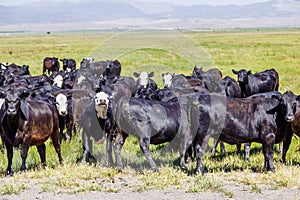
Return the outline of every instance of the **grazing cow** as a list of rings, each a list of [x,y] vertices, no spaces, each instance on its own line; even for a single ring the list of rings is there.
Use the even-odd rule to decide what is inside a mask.
[[[242,97],[243,98],[250,96],[254,94],[272,91],[278,91],[279,85],[279,78],[278,74],[274,69],[266,70],[265,71],[253,74],[252,75],[251,70],[247,71],[243,69],[242,70],[236,71],[237,70],[232,70],[233,73],[238,75],[238,81],[241,89]]]
[[[58,156],[60,164],[62,161],[59,139],[59,130],[58,117],[54,107],[50,104],[44,101],[24,100],[26,96],[22,95],[28,92],[21,93],[15,90],[11,89],[7,91],[4,104],[1,108],[1,126],[5,144],[7,151],[8,164],[7,171],[8,174],[13,174],[12,166],[13,150],[14,146],[22,145],[21,152],[22,162],[21,171],[26,171],[26,160],[28,151],[30,146],[36,145],[40,156],[42,165],[46,166],[46,147],[44,143],[50,136]]]
[[[294,118],[294,114],[293,107],[300,98],[287,91],[279,100],[273,99],[262,99],[258,100],[250,99],[228,98],[214,94],[208,95],[201,95],[191,100],[188,117],[191,119],[191,134],[195,134],[193,145],[197,161],[196,173],[204,173],[204,169],[202,165],[202,159],[207,148],[209,139],[211,136],[216,137],[220,140],[230,144],[237,144],[251,142],[255,142],[262,143],[264,156],[265,158],[264,166],[267,171],[276,169],[273,164],[273,149],[274,143],[284,142],[283,156],[288,150],[291,132],[289,129],[289,124]]]
[[[63,69],[64,71],[69,73],[74,71],[76,68],[76,61],[73,59],[69,59],[63,58],[65,59],[60,59],[60,60],[63,64]]]
[[[164,72],[162,75],[164,87],[167,88],[178,88],[176,87],[183,88],[188,88],[198,86],[205,88],[205,86],[204,82],[197,78],[193,77],[188,77],[182,74],[177,75],[168,73],[164,74]]]
[[[59,60],[58,62],[58,58],[54,57],[50,58],[51,57],[46,57],[45,59],[44,57],[43,64],[43,74],[45,74],[47,69],[48,73],[49,76],[51,70],[53,72],[55,71],[59,71],[60,65]]]

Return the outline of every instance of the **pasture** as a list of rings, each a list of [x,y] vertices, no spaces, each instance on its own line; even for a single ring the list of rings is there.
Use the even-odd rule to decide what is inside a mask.
[[[185,32],[168,34],[164,33],[146,33],[127,36],[126,33],[110,32],[59,34],[46,35],[39,34],[0,36],[0,62],[4,62],[29,65],[32,75],[42,74],[42,61],[46,56],[76,59],[78,67],[81,60],[86,57],[93,57],[97,60],[105,60],[118,59],[122,65],[122,75],[133,77],[132,72],[142,70],[155,72],[155,81],[162,87],[161,72],[167,72],[182,73],[186,75],[190,75],[195,64],[206,69],[213,66],[217,67],[222,71],[224,76],[236,77],[230,70],[235,69],[251,69],[253,73],[272,68],[278,71],[280,79],[280,93],[290,89],[296,94],[300,94],[300,31],[235,31],[213,32]],[[291,189],[297,191],[290,195],[297,199],[296,192],[300,191],[300,182],[299,178],[300,170],[300,139],[294,137],[287,155],[287,165],[283,165],[280,161],[280,155],[274,154],[275,173],[263,173],[263,166],[264,160],[260,144],[251,145],[250,162],[246,162],[236,154],[236,146],[226,145],[227,154],[223,155],[217,154],[215,158],[210,158],[210,153],[206,154],[203,162],[207,172],[204,177],[191,175],[181,171],[178,165],[179,152],[161,152],[163,145],[151,147],[154,160],[159,164],[160,172],[152,172],[139,147],[138,141],[130,137],[125,144],[121,155],[125,166],[122,173],[107,166],[105,155],[105,144],[94,145],[94,152],[99,162],[92,164],[79,163],[82,154],[81,135],[76,135],[70,143],[63,142],[61,147],[63,160],[63,165],[59,165],[56,154],[49,139],[47,143],[47,169],[41,169],[39,156],[35,147],[30,148],[27,160],[27,173],[18,174],[21,161],[19,150],[15,148],[13,163],[15,173],[14,177],[6,177],[5,173],[7,164],[6,151],[2,150],[0,154],[0,194],[6,197],[35,189],[42,194],[46,192],[74,194],[89,192],[121,193],[125,191],[136,192],[145,192],[151,190],[177,190],[195,194],[202,192],[216,192],[225,197],[242,198],[235,191],[234,187],[239,186],[250,193],[261,194],[266,190],[279,191],[283,189]],[[196,166],[194,161],[189,167]],[[274,149],[279,149],[277,144]]]

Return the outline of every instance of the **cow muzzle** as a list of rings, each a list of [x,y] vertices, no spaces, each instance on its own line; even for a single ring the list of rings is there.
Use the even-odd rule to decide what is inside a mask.
[[[16,109],[12,108],[9,108],[7,111],[8,118],[9,117],[15,117],[17,114]]]
[[[290,115],[289,114],[286,118],[287,123],[288,122],[292,122],[294,120],[294,116]]]

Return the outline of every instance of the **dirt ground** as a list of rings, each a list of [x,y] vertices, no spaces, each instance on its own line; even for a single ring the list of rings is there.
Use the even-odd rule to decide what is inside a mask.
[[[16,200],[14,199],[31,200],[33,199],[40,200],[44,199],[49,200],[70,200],[79,199],[86,200],[101,199],[124,200],[139,199],[148,200],[161,199],[166,200],[187,199],[198,200],[196,199],[207,200],[234,199],[253,200],[257,199],[258,200],[264,199],[265,200],[280,200],[284,199],[293,200],[300,199],[300,190],[292,189],[284,189],[276,190],[268,189],[267,186],[260,186],[261,190],[260,192],[251,191],[251,187],[250,189],[249,186],[241,185],[237,185],[233,183],[230,183],[225,185],[226,190],[233,194],[232,198],[226,196],[220,193],[205,192],[193,193],[187,193],[184,191],[167,189],[165,190],[154,190],[142,192],[132,192],[131,190],[125,189],[117,193],[91,192],[84,193],[70,194],[61,190],[53,192],[42,192],[41,188],[37,185],[23,191],[17,195],[5,195],[0,197],[1,200]]]

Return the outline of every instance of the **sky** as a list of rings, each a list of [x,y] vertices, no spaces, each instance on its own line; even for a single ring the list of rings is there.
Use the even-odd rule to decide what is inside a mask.
[[[255,3],[260,2],[265,2],[270,0],[124,0],[121,2],[133,2],[131,1],[138,2],[148,2],[167,3],[172,3],[184,5],[200,4],[219,5],[224,5],[233,4],[242,5]],[[13,5],[20,5],[33,2],[40,1],[44,1],[42,0],[0,0],[0,5],[4,5],[8,6]],[[74,2],[79,1],[81,0],[63,0],[66,1],[70,1]],[[45,0],[48,1],[61,1],[59,0]]]

